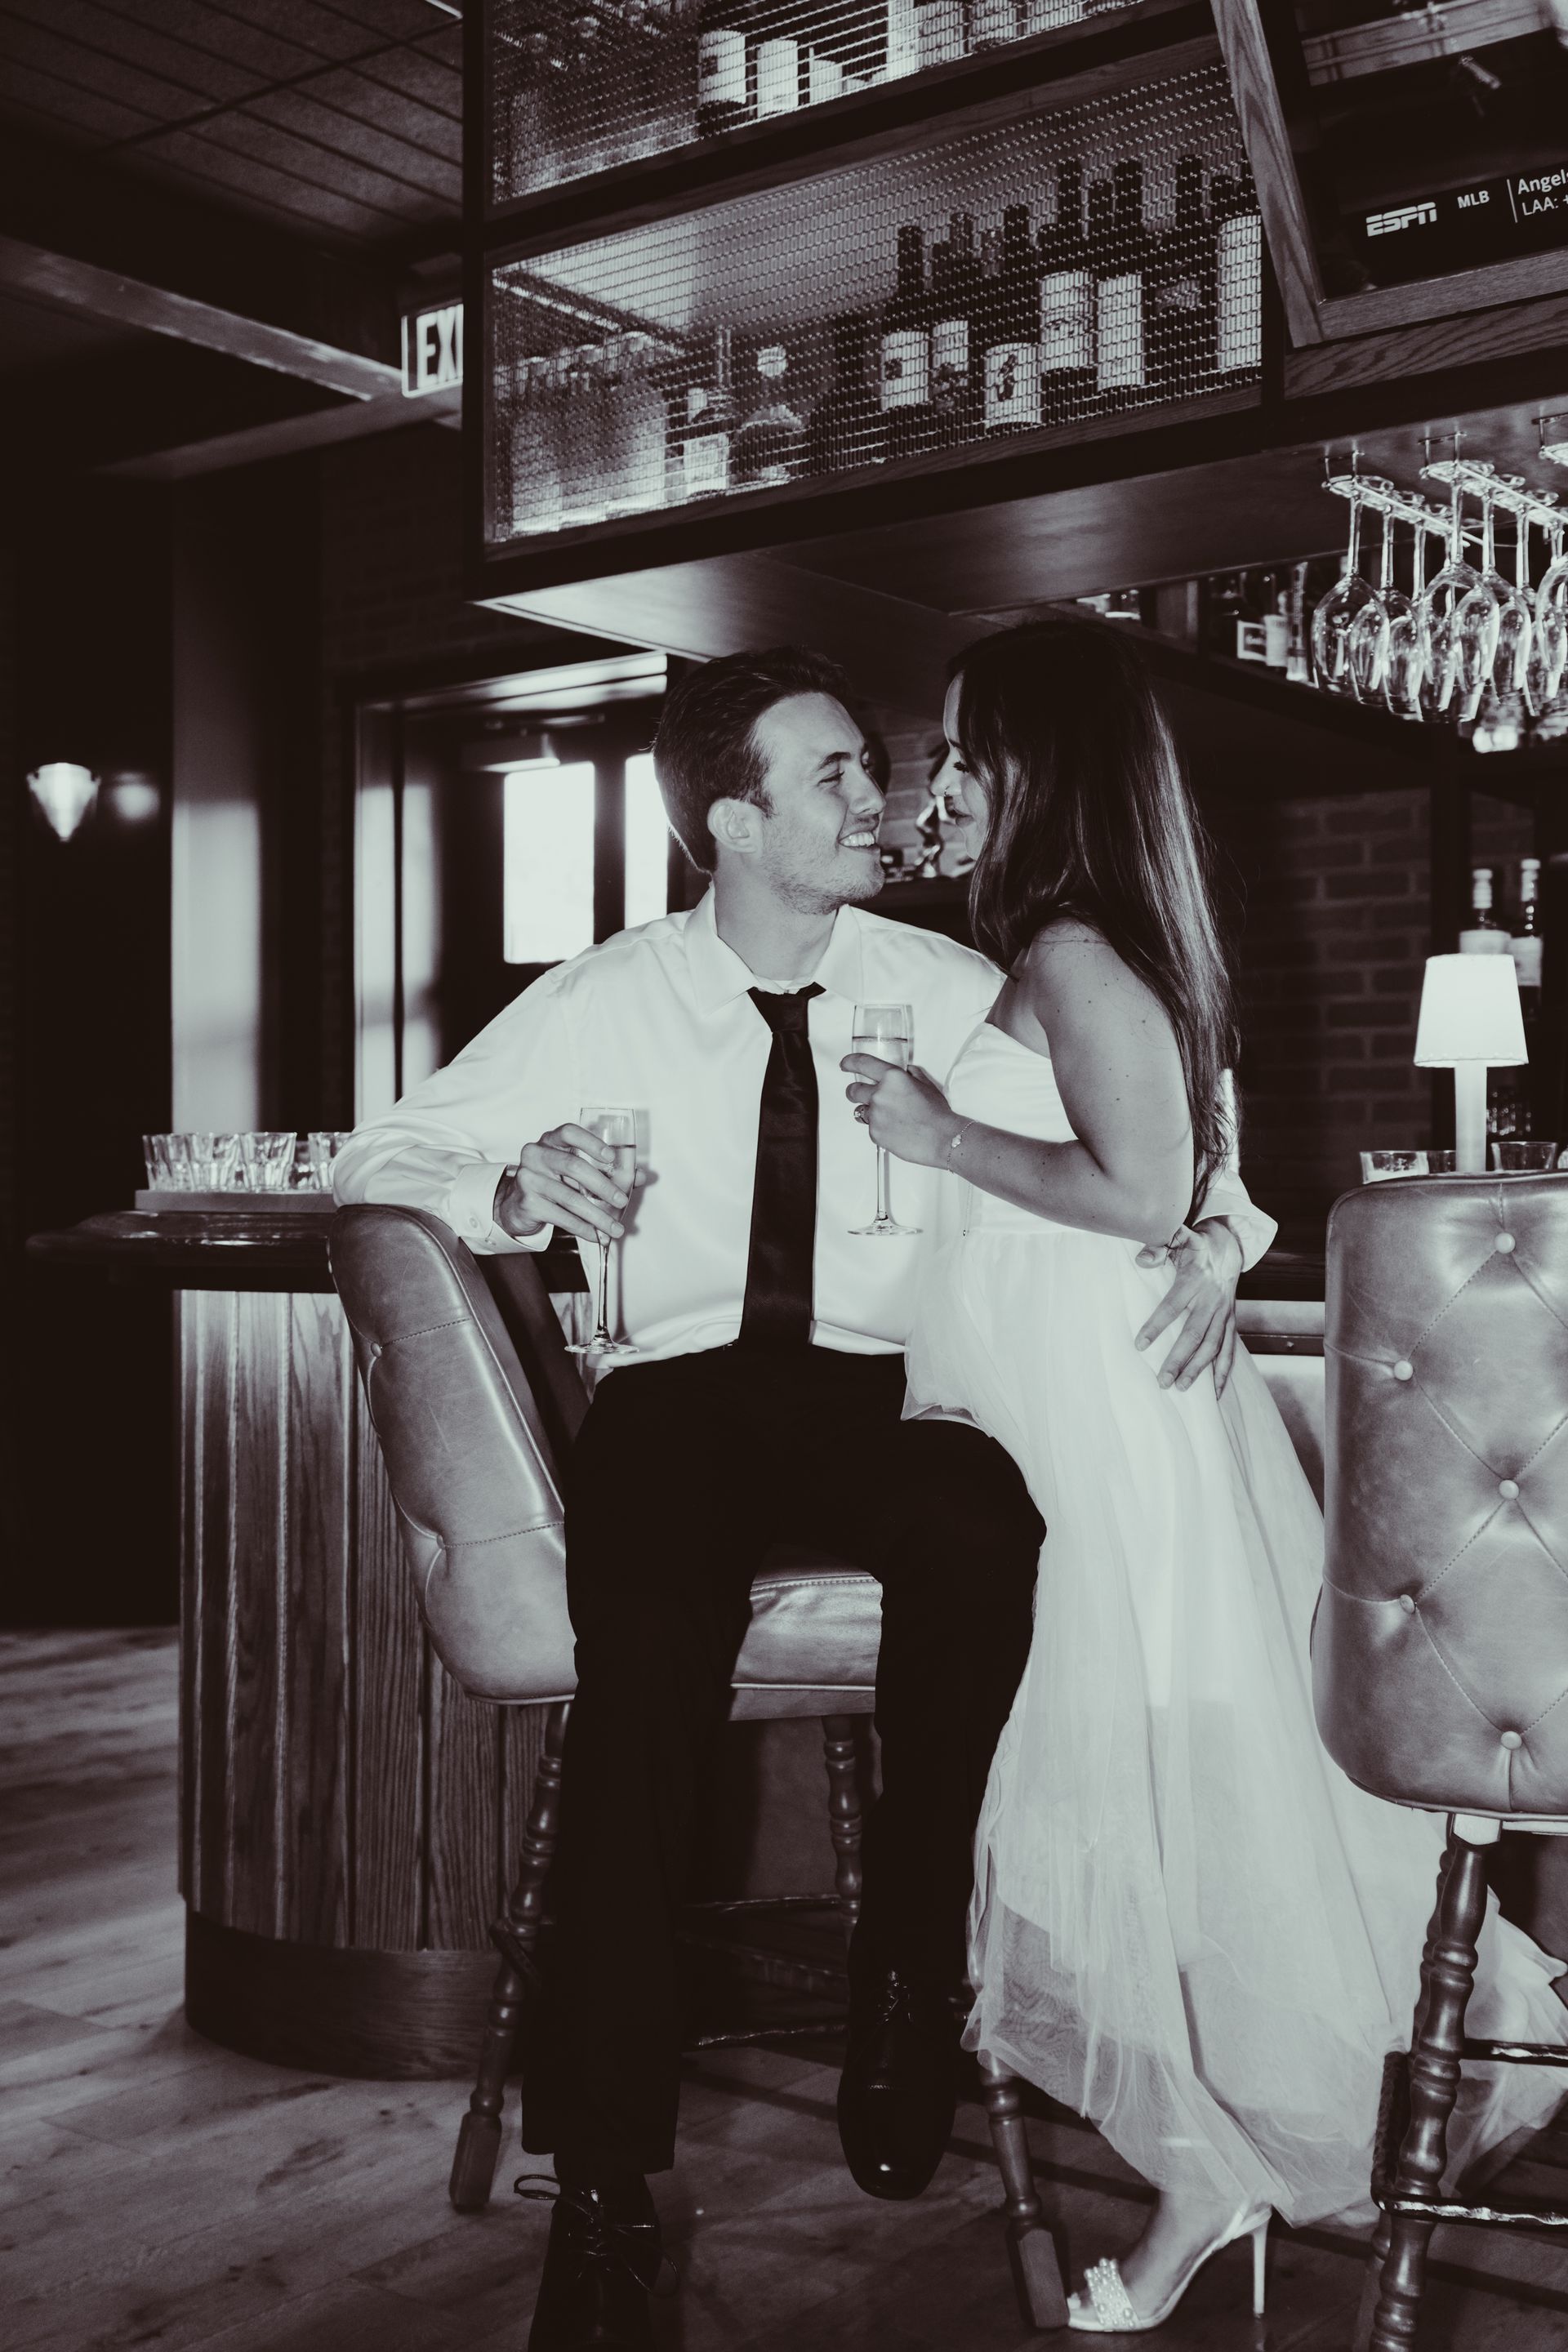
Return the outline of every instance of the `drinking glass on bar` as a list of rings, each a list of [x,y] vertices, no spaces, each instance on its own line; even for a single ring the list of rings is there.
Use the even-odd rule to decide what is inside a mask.
[[[906,1070],[911,1066],[913,1049],[912,1008],[906,1003],[868,1003],[855,1006],[851,1051],[871,1055]],[[886,1237],[912,1235],[921,1230],[899,1224],[891,1216],[889,1191],[889,1154],[879,1148],[877,1158],[877,1214],[870,1225],[850,1229],[857,1237]]]
[[[1366,1150],[1359,1153],[1363,1184],[1404,1177],[1426,1175],[1428,1171],[1428,1155],[1425,1149],[1415,1148]]]
[[[309,1166],[313,1188],[324,1192],[331,1192],[332,1167],[339,1151],[349,1138],[350,1130],[314,1130],[308,1134]]]
[[[296,1138],[294,1130],[245,1132],[240,1138],[241,1158],[248,1189],[257,1192],[277,1193],[288,1190],[293,1164]]]
[[[1551,1172],[1556,1166],[1559,1148],[1555,1141],[1543,1139],[1511,1139],[1495,1142],[1490,1147],[1492,1167],[1495,1172],[1515,1174]]]
[[[633,1193],[637,1166],[636,1111],[625,1108],[593,1105],[582,1108],[577,1121],[609,1148],[614,1157],[609,1172],[617,1187],[626,1193],[629,1209]],[[608,1236],[597,1236],[598,1258],[596,1327],[587,1341],[569,1343],[568,1352],[587,1356],[633,1357],[642,1352],[635,1344],[612,1335],[608,1322],[608,1269],[612,1244]]]
[[[189,1152],[189,1186],[195,1192],[214,1192],[232,1189],[239,1160],[240,1139],[238,1132],[190,1131],[184,1139]]]

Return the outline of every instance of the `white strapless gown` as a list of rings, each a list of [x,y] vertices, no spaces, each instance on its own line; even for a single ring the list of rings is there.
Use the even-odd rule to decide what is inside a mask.
[[[1184,1394],[1156,1384],[1165,1340],[1140,1354],[1132,1339],[1169,1286],[1165,1269],[1140,1270],[1135,1244],[1054,1224],[955,1182],[946,1196],[908,1353],[910,1410],[966,1414],[1009,1449],[1046,1521],[1031,1655],[994,1760],[977,1838],[970,1968],[977,1996],[965,2039],[1088,2116],[1149,2181],[1274,2207],[1292,2223],[1365,2209],[1383,2055],[1407,2042],[1445,1823],[1365,1795],[1339,1772],[1318,1741],[1310,1696],[1308,1642],[1322,1563],[1321,1517],[1266,1383],[1243,1349],[1222,1400],[1206,1375]],[[1048,1061],[988,1024],[965,1047],[949,1088],[954,1109],[1009,1130],[1062,1141],[1072,1135]],[[1470,2032],[1543,2041],[1568,2040],[1568,2015],[1550,1987],[1560,1968],[1493,1907],[1486,1927]],[[1549,2069],[1470,2068],[1450,2141],[1456,2170],[1521,2126],[1544,2122],[1562,2094]]]

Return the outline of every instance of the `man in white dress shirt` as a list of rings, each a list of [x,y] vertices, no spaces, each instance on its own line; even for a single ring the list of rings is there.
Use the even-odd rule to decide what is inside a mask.
[[[1000,986],[987,960],[939,936],[864,912],[882,884],[877,843],[882,808],[840,671],[811,652],[791,648],[711,664],[671,693],[654,761],[673,830],[714,886],[697,908],[620,935],[545,974],[438,1074],[358,1130],[335,1164],[337,1198],[396,1202],[432,1211],[478,1251],[540,1250],[554,1231],[619,1238],[619,1318],[640,1354],[605,1370],[567,1470],[568,1588],[580,1675],[565,1758],[548,2033],[525,2080],[524,2145],[553,2155],[561,2185],[530,2352],[651,2344],[647,2294],[659,2255],[646,2175],[673,2163],[679,2053],[673,1941],[701,1777],[724,1716],[755,1566],[775,1540],[807,1542],[876,1573],[884,1591],[878,1702],[884,1791],[866,1827],[864,1908],[851,1957],[851,2025],[839,2110],[846,2153],[859,2185],[883,2197],[917,2195],[936,2167],[953,2114],[957,2047],[948,1993],[962,1980],[973,1832],[992,1756],[1026,1656],[1042,1524],[1011,1458],[978,1429],[900,1418],[917,1241],[864,1238],[875,1199],[875,1159],[842,1091],[856,1003],[910,1004],[916,1060],[942,1079]],[[1194,1376],[1228,1344],[1236,1279],[1273,1234],[1232,1177],[1218,1181],[1167,1307],[1188,1318],[1166,1370]],[[592,1102],[636,1108],[645,1179],[628,1202],[577,1114]],[[903,1225],[930,1227],[942,1173],[898,1163],[892,1209]]]

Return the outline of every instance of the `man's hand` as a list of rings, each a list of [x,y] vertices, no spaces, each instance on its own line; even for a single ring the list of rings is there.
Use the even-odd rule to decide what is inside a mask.
[[[515,1168],[508,1171],[497,1188],[492,1213],[496,1223],[513,1239],[531,1238],[548,1223],[595,1243],[621,1236],[624,1230],[618,1213],[626,1207],[628,1195],[616,1184],[612,1173],[614,1153],[596,1135],[578,1125],[568,1122],[525,1147]]]
[[[1176,1280],[1163,1300],[1137,1336],[1136,1345],[1143,1349],[1180,1318],[1184,1318],[1182,1329],[1172,1343],[1158,1377],[1161,1387],[1188,1390],[1205,1368],[1213,1365],[1216,1395],[1222,1392],[1230,1376],[1236,1352],[1236,1290],[1242,1268],[1242,1246],[1224,1219],[1210,1219],[1193,1230],[1184,1228],[1175,1246]],[[1140,1251],[1137,1264],[1150,1268],[1160,1264],[1166,1254],[1154,1247]]]

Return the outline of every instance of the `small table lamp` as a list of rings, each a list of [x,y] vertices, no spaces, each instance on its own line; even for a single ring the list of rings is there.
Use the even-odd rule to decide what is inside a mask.
[[[1427,958],[1414,1060],[1416,1068],[1453,1068],[1455,1080],[1457,1167],[1460,1171],[1483,1171],[1486,1167],[1487,1071],[1491,1066],[1518,1066],[1528,1062],[1515,966],[1511,956],[1450,953]]]

